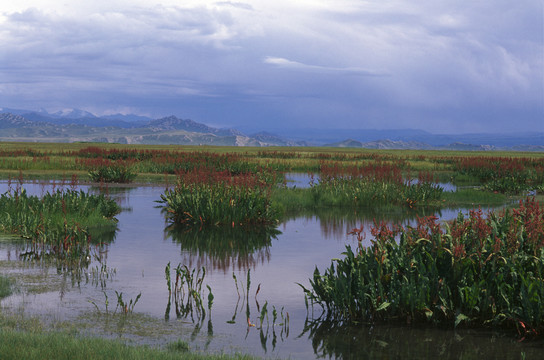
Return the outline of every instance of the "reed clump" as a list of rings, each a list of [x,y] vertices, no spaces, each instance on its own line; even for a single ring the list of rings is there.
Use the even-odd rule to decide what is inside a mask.
[[[275,224],[277,220],[276,213],[271,204],[270,196],[272,184],[268,182],[268,177],[260,173],[251,173],[233,174],[228,171],[216,171],[203,168],[192,171],[178,171],[178,183],[176,187],[162,194],[159,203],[162,203],[167,217],[171,222],[189,226],[211,226],[227,225],[232,227],[258,224],[265,225]]]
[[[310,189],[311,198],[314,206],[339,206],[360,207],[377,206],[381,207],[385,205],[392,206],[405,206],[411,208],[421,205],[436,205],[441,200],[443,189],[434,181],[434,177],[429,173],[420,173],[415,181],[404,181],[402,173],[403,163],[387,163],[377,162],[369,165],[354,167],[343,167],[339,164],[322,164],[320,178],[317,184],[312,183]]]
[[[544,325],[544,211],[533,198],[520,202],[519,207],[499,214],[491,213],[485,218],[481,210],[471,210],[467,217],[460,214],[458,218],[442,227],[435,217],[419,218],[416,227],[391,227],[384,223],[375,223],[371,230],[373,238],[369,247],[359,246],[355,251],[348,246],[343,259],[335,260],[322,275],[317,268],[310,282],[312,290],[303,288],[308,298],[325,309],[327,319],[337,321],[371,321],[428,322],[442,324],[477,326],[501,326],[517,329],[521,336],[542,334]],[[352,231],[361,243],[364,237],[364,229],[360,228]]]
[[[516,194],[531,190],[535,190],[540,191],[544,190],[544,165],[541,159],[518,157],[520,158],[508,157],[457,157],[453,159],[453,167],[456,172],[457,176],[471,176],[479,180],[483,185],[486,190],[503,193]]]
[[[112,162],[107,160],[101,163],[88,172],[88,175],[92,182],[107,183],[130,183],[135,179],[137,175],[132,169],[131,165],[127,164],[123,161]]]
[[[58,190],[54,192],[48,192],[41,197],[27,195],[25,188],[0,194],[0,231],[15,234],[30,240],[30,250],[24,253],[26,256],[40,257],[47,254],[54,255],[58,258],[73,258],[88,255],[89,247],[94,234],[110,233],[117,226],[114,217],[120,210],[119,206],[112,200],[107,198],[103,195],[96,195],[74,190]]]

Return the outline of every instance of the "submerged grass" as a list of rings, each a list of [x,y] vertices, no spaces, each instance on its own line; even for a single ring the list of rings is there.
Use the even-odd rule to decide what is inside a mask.
[[[1,299],[8,296],[12,293],[12,289],[13,281],[9,278],[3,275],[0,275],[0,299]]]

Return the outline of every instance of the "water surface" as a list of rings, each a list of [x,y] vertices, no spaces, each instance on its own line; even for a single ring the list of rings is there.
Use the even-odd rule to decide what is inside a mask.
[[[80,275],[45,265],[25,262],[18,260],[23,240],[4,236],[0,242],[0,262],[3,273],[17,273],[22,291],[2,300],[2,308],[42,317],[47,322],[69,321],[78,324],[82,332],[126,340],[135,343],[162,345],[181,339],[189,342],[191,349],[224,352],[240,352],[275,358],[312,359],[318,357],[345,358],[417,358],[435,356],[454,359],[481,356],[487,358],[519,358],[522,351],[530,358],[544,355],[541,344],[518,344],[511,335],[478,331],[461,331],[405,326],[361,326],[353,327],[325,323],[311,324],[306,322],[308,314],[299,283],[306,286],[316,266],[321,270],[330,265],[331,259],[341,257],[346,245],[356,246],[356,240],[346,232],[363,223],[368,230],[376,214],[331,212],[295,217],[280,224],[277,235],[258,231],[214,231],[206,233],[183,232],[169,227],[156,203],[165,188],[149,186],[101,189],[83,187],[91,191],[106,191],[126,209],[118,215],[118,230],[112,242],[95,248],[90,266]],[[205,266],[207,273],[204,283],[212,289],[214,299],[211,315],[208,311],[205,317],[177,316],[174,303],[167,309],[169,296],[165,278],[165,267],[169,262],[174,269],[180,263],[192,268]],[[111,315],[116,303],[116,290],[127,302],[142,293],[132,315],[127,316]],[[416,214],[383,213],[382,218],[405,222],[413,222]],[[51,185],[23,184],[27,192],[39,195],[50,189]],[[269,320],[259,329],[259,311],[267,303]],[[461,209],[450,209],[438,213],[443,220],[455,217]],[[272,306],[285,317],[272,324]],[[244,296],[248,272],[251,280],[249,296]],[[104,264],[108,270],[108,276],[97,275]],[[8,183],[0,183],[0,192],[7,191]],[[105,304],[106,295],[110,301],[107,315]],[[232,273],[238,278],[238,292]],[[258,326],[248,326],[248,315],[251,323]]]

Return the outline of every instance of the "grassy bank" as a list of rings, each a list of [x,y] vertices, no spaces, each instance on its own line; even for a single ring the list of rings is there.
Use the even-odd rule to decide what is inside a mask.
[[[141,346],[130,346],[117,341],[108,340],[97,338],[84,338],[63,333],[49,332],[25,332],[2,329],[0,333],[0,352],[2,359],[25,359],[30,360],[55,359],[60,360],[65,359],[69,360],[128,359],[148,359],[169,360],[174,359],[205,360],[254,359],[245,355],[214,355],[198,354],[187,351],[186,343],[173,343],[164,350]]]
[[[16,360],[23,359],[27,360],[58,359],[82,360],[115,359],[159,359],[204,360],[248,360],[257,358],[246,355],[238,354],[231,355],[195,352],[191,350],[189,345],[184,341],[180,340],[169,343],[162,348],[148,346],[132,345],[121,341],[81,335],[72,323],[59,323],[53,326],[54,330],[46,330],[46,325],[35,317],[28,317],[20,313],[10,314],[3,312],[0,315],[0,359],[12,359]]]

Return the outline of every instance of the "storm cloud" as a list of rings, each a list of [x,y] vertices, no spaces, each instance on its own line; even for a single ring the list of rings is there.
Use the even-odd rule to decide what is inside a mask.
[[[217,126],[256,130],[270,130],[289,127],[348,128],[420,128],[433,132],[544,131],[544,10],[541,0],[514,2],[502,0],[466,3],[455,1],[283,1],[220,2],[208,1],[73,1],[66,4],[54,1],[22,0],[4,7],[0,15],[0,106],[55,110],[74,106],[99,114],[128,111],[158,117],[172,114]]]

